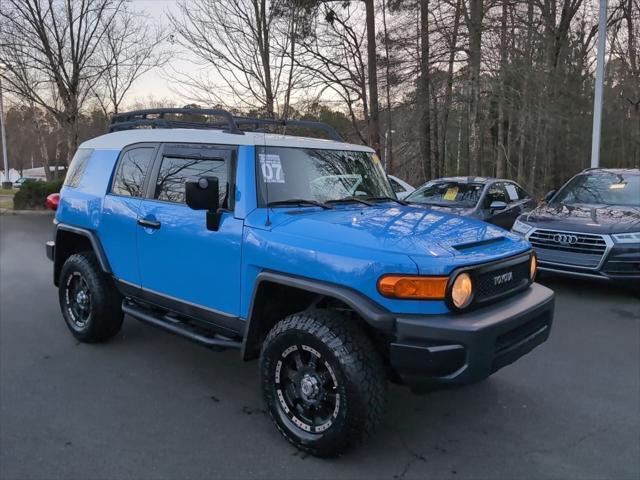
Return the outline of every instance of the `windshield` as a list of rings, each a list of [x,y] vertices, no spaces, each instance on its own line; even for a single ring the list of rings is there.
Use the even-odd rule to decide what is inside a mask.
[[[624,173],[603,172],[595,174],[584,174],[576,176],[559,191],[551,203],[574,204],[600,204],[630,206],[640,206],[640,175],[636,174]]]
[[[443,206],[471,208],[475,207],[481,197],[485,185],[478,183],[464,183],[453,181],[443,181],[441,182],[431,182],[420,188],[407,197],[406,201],[411,202]]]
[[[261,207],[273,202],[281,202],[293,199],[300,199],[321,202],[344,199],[350,197],[395,197],[383,169],[377,156],[367,152],[279,147],[258,147],[257,152],[259,196],[258,200]]]

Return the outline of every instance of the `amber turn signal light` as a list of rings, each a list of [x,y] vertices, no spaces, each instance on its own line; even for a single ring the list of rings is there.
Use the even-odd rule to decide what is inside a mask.
[[[378,281],[378,290],[382,296],[393,298],[423,300],[441,300],[445,298],[449,277],[430,277],[410,276],[388,275],[381,277]]]
[[[535,279],[537,271],[537,258],[534,252],[531,256],[530,267],[530,280],[533,282]]]

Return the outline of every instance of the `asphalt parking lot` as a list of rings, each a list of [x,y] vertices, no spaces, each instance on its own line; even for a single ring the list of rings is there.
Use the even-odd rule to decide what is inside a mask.
[[[565,280],[544,281],[557,292],[555,324],[549,341],[526,357],[480,384],[416,397],[402,387],[391,387],[389,411],[384,425],[375,438],[355,452],[338,459],[321,460],[301,454],[281,438],[265,413],[259,392],[257,363],[241,363],[237,351],[213,352],[127,319],[121,332],[111,343],[95,346],[77,343],[64,326],[43,245],[51,233],[51,216],[0,216],[0,479],[102,478],[311,478],[532,478],[599,478],[636,479],[640,477],[640,302],[631,294],[608,285]]]

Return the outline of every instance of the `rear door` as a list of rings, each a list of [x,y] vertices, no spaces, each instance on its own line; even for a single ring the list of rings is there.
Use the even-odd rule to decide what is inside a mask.
[[[219,326],[232,328],[237,325],[235,318],[239,315],[240,283],[240,260],[243,220],[234,218],[235,164],[235,149],[227,146],[165,144],[158,152],[145,198],[141,203],[137,233],[142,286],[145,297],[152,302],[182,313],[209,320]],[[220,188],[220,204],[225,208],[218,232],[206,229],[206,211],[191,210],[185,203],[185,180],[200,176],[218,176]]]

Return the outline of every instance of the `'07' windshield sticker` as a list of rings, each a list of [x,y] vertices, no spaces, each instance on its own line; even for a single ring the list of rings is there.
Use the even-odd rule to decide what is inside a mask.
[[[276,154],[259,154],[259,160],[264,180],[267,183],[285,183],[284,173],[282,167],[280,156]]]

